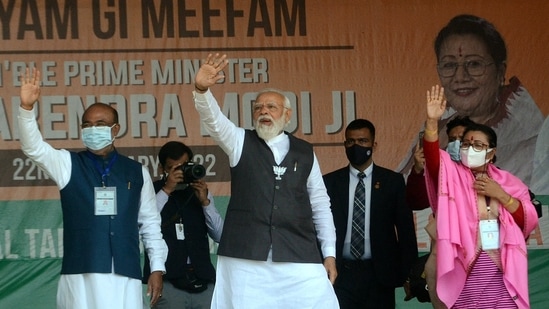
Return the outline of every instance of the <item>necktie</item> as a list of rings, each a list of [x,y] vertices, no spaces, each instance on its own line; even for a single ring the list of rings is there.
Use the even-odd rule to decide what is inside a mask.
[[[363,179],[365,176],[365,174],[361,172],[357,175],[359,179],[356,187],[354,201],[352,222],[351,241],[351,248],[350,246],[351,253],[356,259],[360,259],[364,253],[364,240],[365,218],[365,187]]]

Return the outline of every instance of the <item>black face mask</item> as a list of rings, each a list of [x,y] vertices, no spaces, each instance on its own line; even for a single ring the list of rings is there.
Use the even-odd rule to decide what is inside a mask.
[[[371,158],[372,152],[372,147],[365,147],[354,144],[353,146],[349,147],[346,148],[346,155],[351,164],[357,166],[363,165],[365,163]]]

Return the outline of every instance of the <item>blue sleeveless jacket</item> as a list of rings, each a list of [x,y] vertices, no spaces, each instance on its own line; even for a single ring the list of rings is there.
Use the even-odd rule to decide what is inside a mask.
[[[114,262],[114,273],[141,280],[138,217],[139,205],[143,183],[142,168],[141,164],[119,154],[115,151],[111,152],[107,158],[96,156],[86,150],[78,153],[71,152],[72,168],[70,182],[60,191],[64,229],[64,254],[61,273],[66,274],[101,273],[110,273]],[[96,164],[104,169],[114,157],[114,161],[108,174],[105,178],[105,187],[116,187],[117,215],[94,215],[94,187],[102,187],[102,180],[101,173]]]

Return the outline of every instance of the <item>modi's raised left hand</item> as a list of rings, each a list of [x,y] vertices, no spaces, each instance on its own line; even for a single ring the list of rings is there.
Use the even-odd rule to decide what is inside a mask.
[[[202,64],[200,68],[195,77],[195,90],[201,93],[206,91],[220,80],[225,78],[224,74],[222,74],[222,70],[228,65],[228,62],[226,54],[221,55],[218,53],[214,54],[209,54]]]

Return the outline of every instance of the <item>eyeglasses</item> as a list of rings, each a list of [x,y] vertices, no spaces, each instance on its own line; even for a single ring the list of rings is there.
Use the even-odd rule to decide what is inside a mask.
[[[487,63],[482,60],[469,60],[462,63],[454,62],[440,62],[437,66],[437,71],[441,77],[452,77],[456,74],[458,66],[463,66],[466,73],[471,76],[482,76],[485,72],[487,66],[494,64],[493,62]]]
[[[255,103],[252,105],[253,113],[258,112],[262,110],[265,106],[270,112],[276,112],[281,108],[277,103],[273,102],[268,102],[264,103]]]
[[[369,139],[365,138],[360,138],[358,139],[346,139],[344,142],[344,146],[347,147],[354,146],[352,145],[357,144],[361,146],[367,146],[371,142]]]
[[[473,150],[477,152],[479,152],[489,147],[489,145],[481,142],[482,141],[473,141],[472,143],[469,141],[462,141],[461,144],[461,149],[467,149],[472,146]]]
[[[92,123],[86,122],[81,125],[81,129],[88,128],[96,126],[94,127],[111,127],[115,125],[117,123],[111,124],[109,124],[101,121],[96,123]]]

